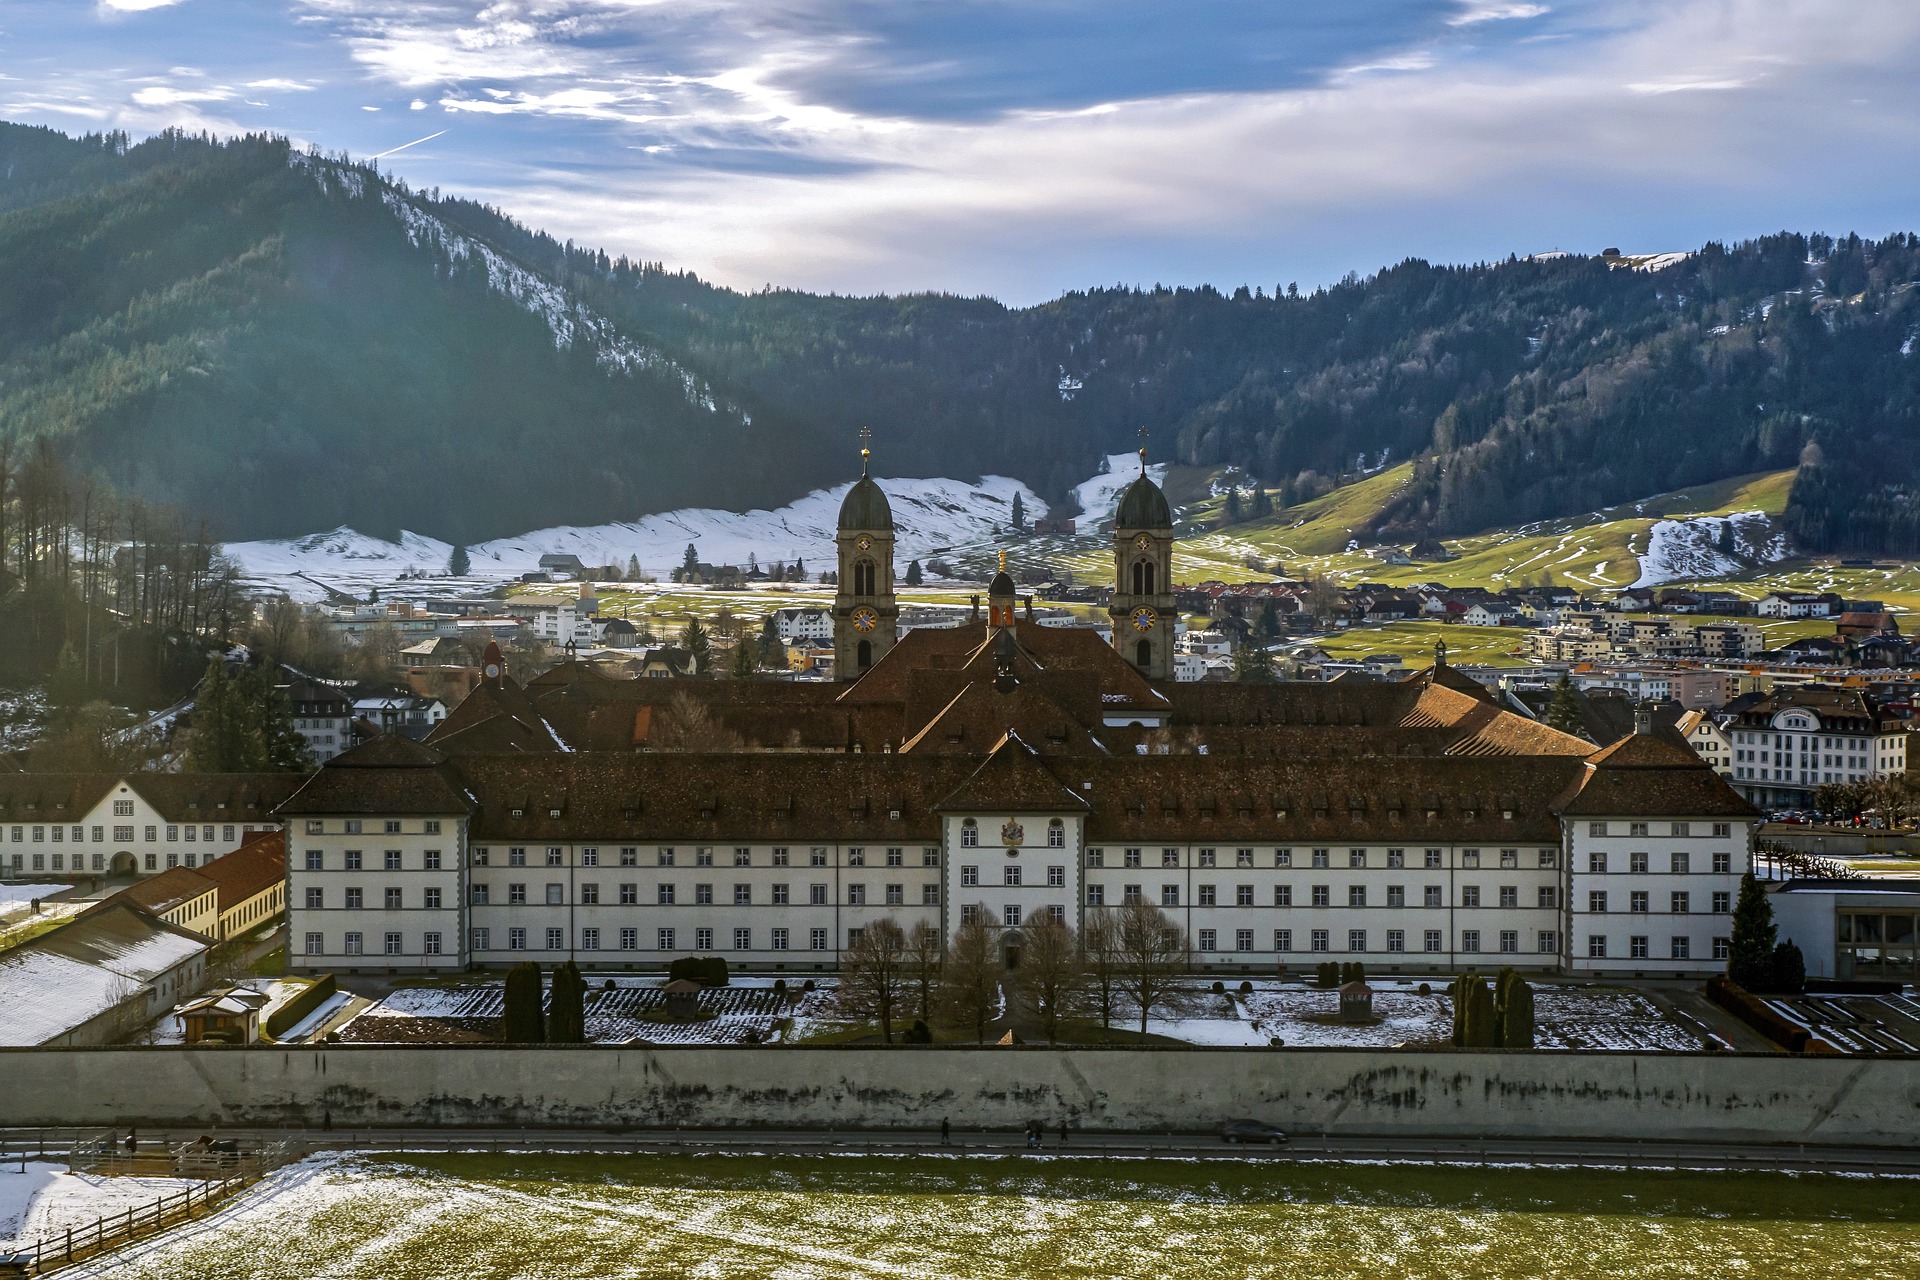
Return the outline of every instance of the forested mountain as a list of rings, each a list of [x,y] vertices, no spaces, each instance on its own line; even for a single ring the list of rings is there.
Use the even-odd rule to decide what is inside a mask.
[[[404,527],[457,542],[689,505],[773,505],[848,475],[857,426],[872,425],[886,475],[1014,475],[1055,500],[1147,426],[1162,457],[1241,468],[1297,499],[1383,461],[1420,458],[1416,480],[1381,521],[1386,535],[1451,534],[1581,510],[1801,460],[1788,522],[1808,547],[1920,551],[1919,237],[1867,241],[1789,234],[1703,250],[1653,272],[1581,255],[1450,268],[1414,261],[1303,296],[1290,289],[1097,289],[1026,309],[942,295],[857,299],[778,291],[742,295],[663,268],[557,242],[481,205],[410,190],[366,168],[295,152],[281,139],[67,137],[42,129],[0,125],[0,433],[45,437],[125,490],[204,513],[226,537],[277,537],[345,524],[388,536]]]

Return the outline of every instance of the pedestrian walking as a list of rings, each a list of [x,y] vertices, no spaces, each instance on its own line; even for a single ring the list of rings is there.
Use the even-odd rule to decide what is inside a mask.
[[[950,1121],[947,1117],[943,1117],[940,1126],[940,1139],[942,1145],[949,1145],[950,1141],[951,1129]]]
[[[130,1128],[129,1132],[125,1140],[125,1148],[129,1157],[133,1157],[136,1153],[137,1147],[136,1129]]]
[[[1068,1128],[1067,1123],[1063,1118],[1059,1125],[1059,1144],[1063,1147],[1067,1144],[1068,1136]]]

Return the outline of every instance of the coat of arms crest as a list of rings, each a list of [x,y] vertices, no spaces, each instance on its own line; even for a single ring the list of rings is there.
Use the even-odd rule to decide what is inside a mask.
[[[1003,825],[1001,832],[1002,843],[1006,846],[1018,846],[1023,843],[1024,833],[1022,825],[1016,820],[1010,820]]]

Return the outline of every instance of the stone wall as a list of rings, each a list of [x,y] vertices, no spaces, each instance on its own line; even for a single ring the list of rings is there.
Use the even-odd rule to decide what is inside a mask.
[[[934,1128],[944,1116],[957,1126],[1016,1128],[1030,1117],[1090,1130],[1204,1130],[1231,1116],[1267,1118],[1297,1131],[1910,1145],[1920,1128],[1920,1058],[1864,1059],[1723,1054],[1527,1053],[1198,1049],[1189,1050],[495,1047],[429,1047],[20,1049],[0,1051],[0,1125],[318,1125],[325,1114],[337,1127],[510,1125],[595,1127]]]

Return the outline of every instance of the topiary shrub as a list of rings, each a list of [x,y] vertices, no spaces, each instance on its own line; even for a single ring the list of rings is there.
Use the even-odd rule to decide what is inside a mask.
[[[1254,990],[1253,985],[1250,980],[1243,980],[1239,985],[1239,993],[1243,996],[1247,996],[1252,994]]]
[[[1211,990],[1213,994],[1220,995],[1225,995],[1225,987],[1223,982],[1219,980],[1215,980],[1211,985]]]
[[[585,983],[576,963],[570,959],[555,970],[551,982],[546,1038],[549,1043],[581,1044],[585,1042],[584,1023],[584,1005]]]
[[[501,1037],[504,1043],[541,1043],[545,1041],[545,1022],[542,1004],[542,980],[540,967],[531,961],[513,966],[507,976],[505,986],[505,1006],[501,1024]]]
[[[1797,945],[1790,940],[1776,944],[1771,961],[1771,992],[1783,994],[1800,994],[1804,992],[1806,983],[1806,969],[1804,957]]]
[[[704,987],[724,986],[729,985],[730,979],[727,960],[719,955],[698,957],[678,957],[670,963],[668,973],[669,981],[684,979],[697,982]]]

